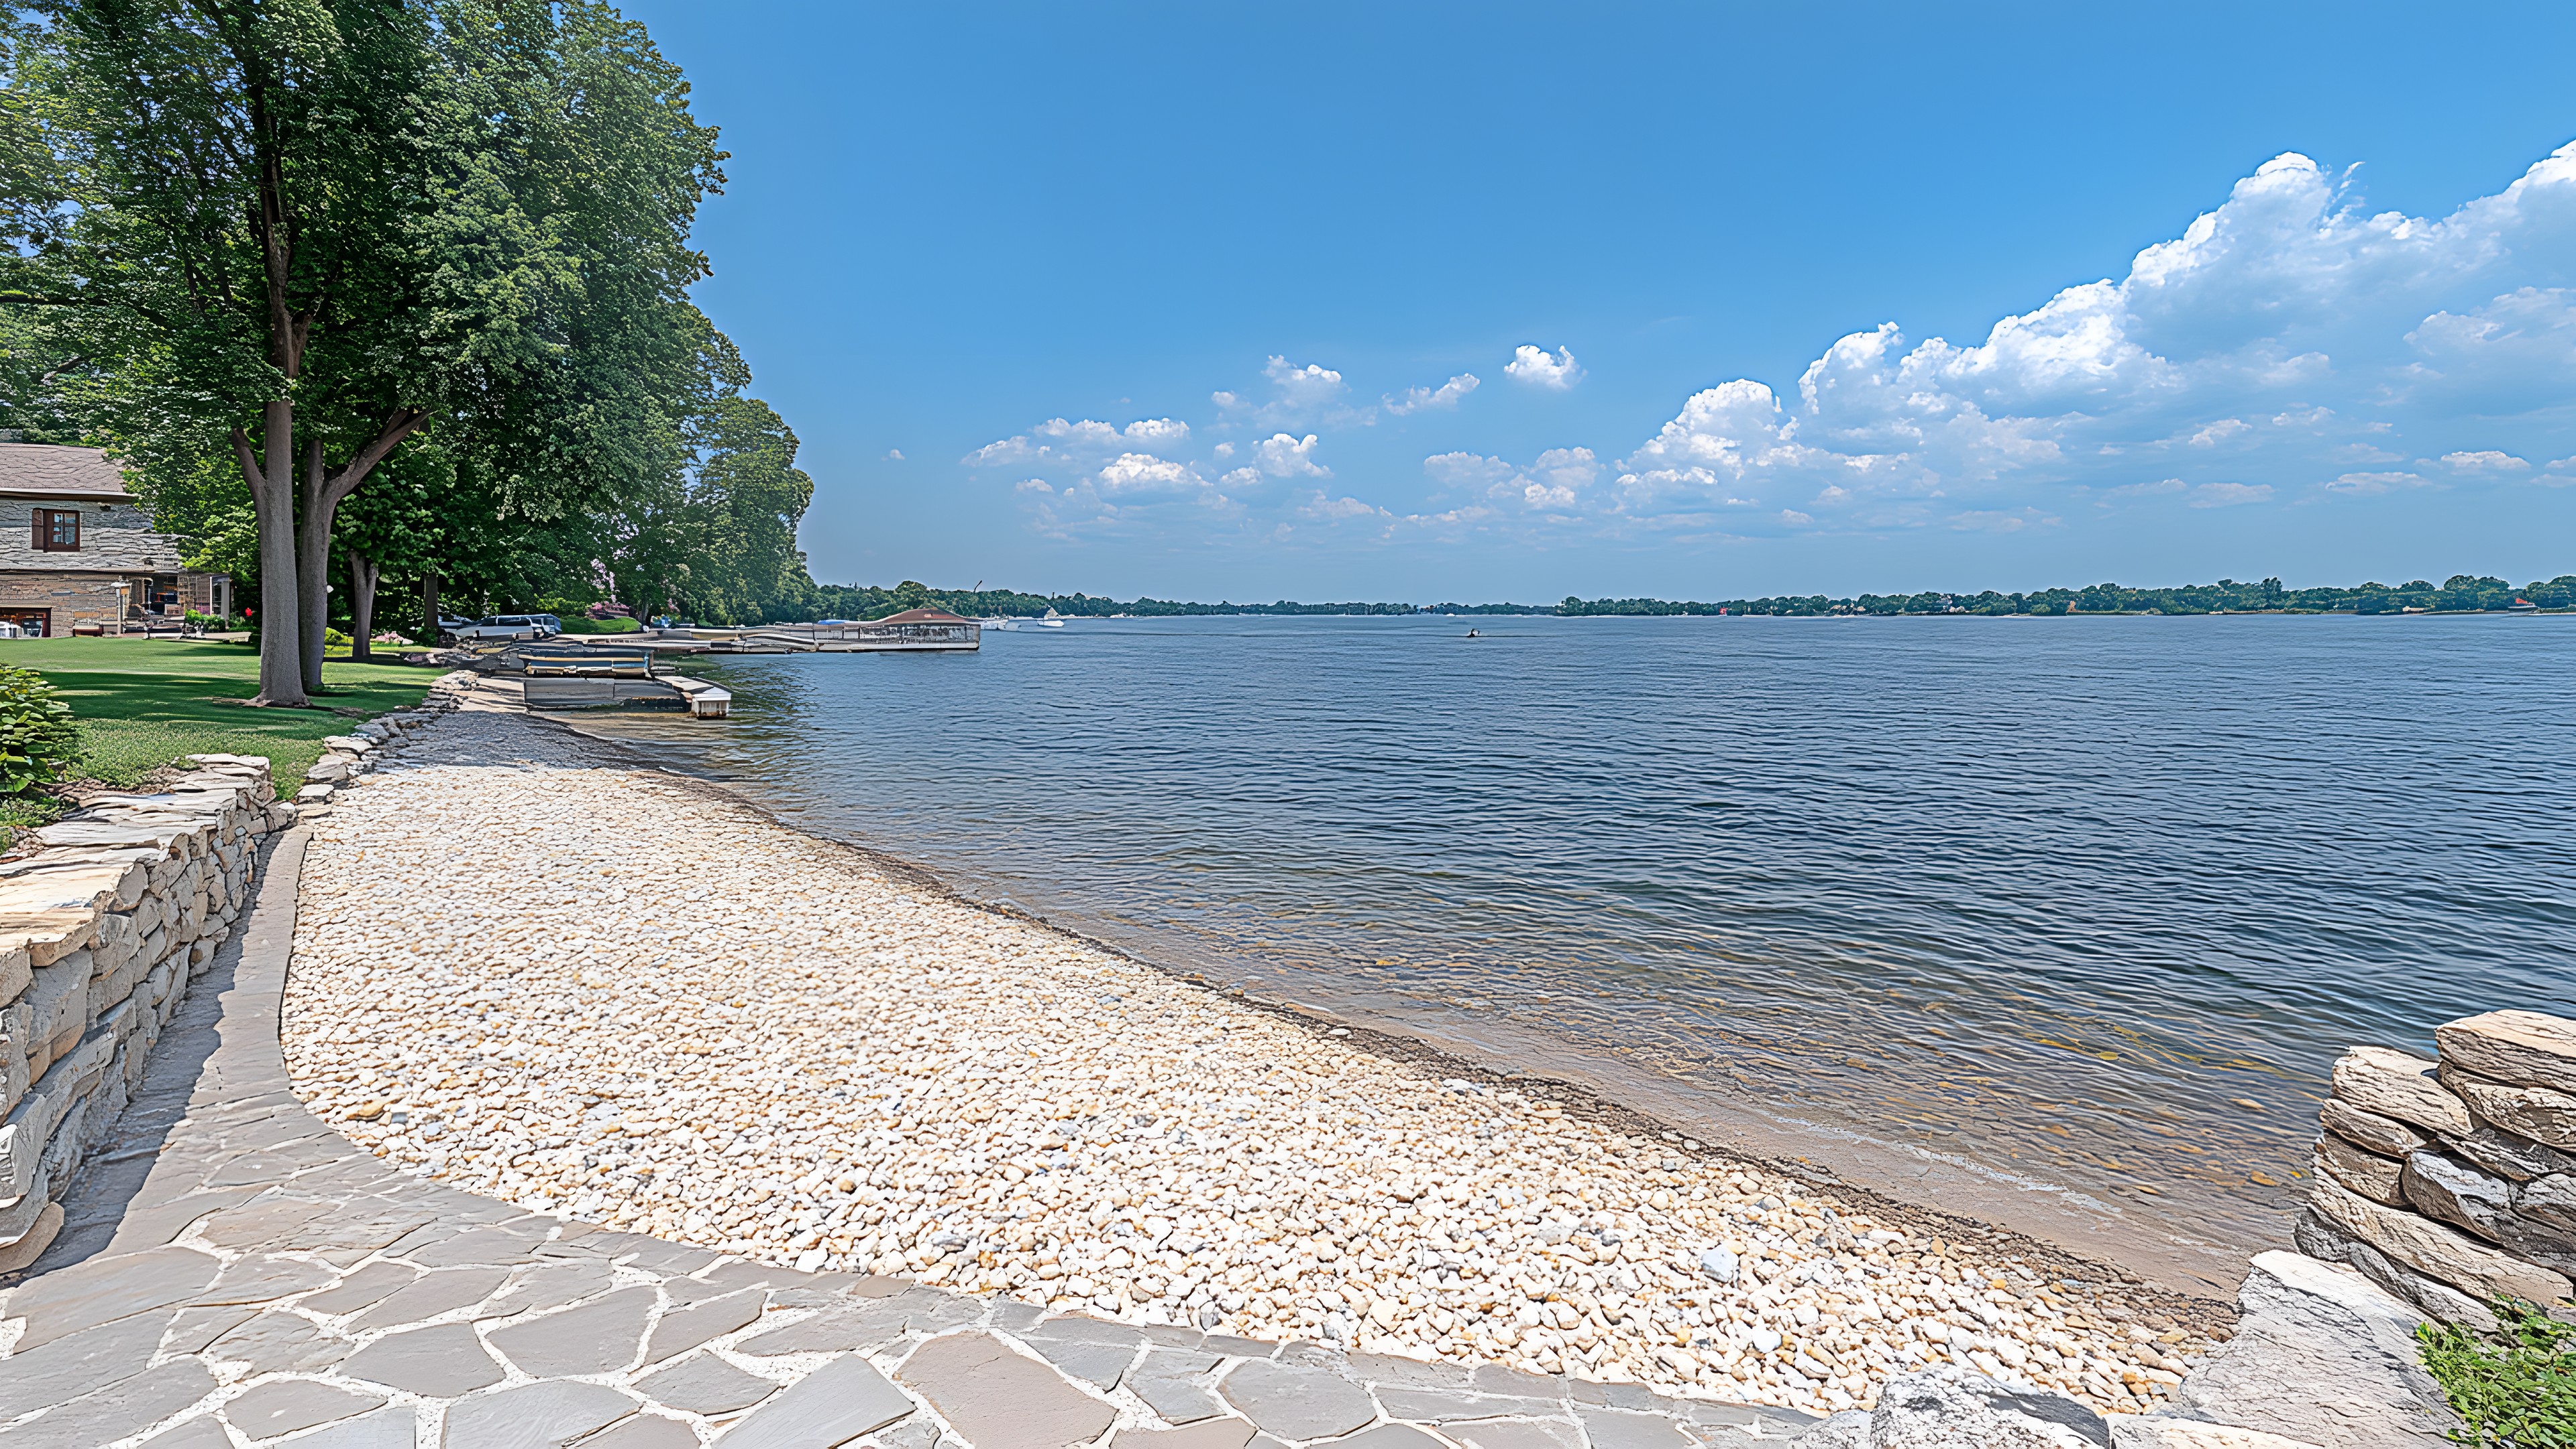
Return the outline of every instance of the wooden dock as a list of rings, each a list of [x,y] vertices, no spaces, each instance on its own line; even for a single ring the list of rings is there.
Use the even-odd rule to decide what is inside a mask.
[[[980,623],[936,610],[909,610],[885,619],[855,622],[764,625],[732,630],[698,629],[687,631],[705,650],[720,653],[888,652],[974,652],[980,650]]]
[[[622,646],[563,645],[552,643],[523,645],[500,652],[501,668],[515,667],[522,676],[527,708],[543,711],[619,707],[629,705],[678,706],[697,718],[717,719],[729,717],[730,692],[708,681],[660,671],[660,657],[673,653],[705,652],[657,648],[658,641],[640,641]]]

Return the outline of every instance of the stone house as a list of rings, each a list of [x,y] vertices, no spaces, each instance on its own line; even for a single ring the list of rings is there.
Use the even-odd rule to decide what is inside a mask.
[[[233,610],[230,578],[183,568],[181,542],[155,530],[150,512],[126,488],[120,470],[98,449],[0,440],[0,621],[15,625],[31,637],[57,637],[93,626],[102,633],[120,633],[156,618],[176,619],[183,611],[227,615]]]

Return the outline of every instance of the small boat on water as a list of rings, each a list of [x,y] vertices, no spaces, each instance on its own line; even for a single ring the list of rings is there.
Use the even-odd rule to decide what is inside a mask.
[[[1040,627],[1049,628],[1065,628],[1064,620],[1054,608],[1050,607],[1042,618],[1037,621]]]

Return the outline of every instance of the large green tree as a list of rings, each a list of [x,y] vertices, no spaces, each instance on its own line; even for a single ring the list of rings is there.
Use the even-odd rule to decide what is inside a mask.
[[[797,546],[797,531],[814,492],[812,479],[795,464],[799,440],[770,405],[747,396],[719,399],[698,425],[696,457],[691,479],[693,501],[702,514],[702,559],[691,607],[712,620],[739,624],[810,615],[815,596],[804,554]]]
[[[86,414],[152,486],[201,486],[208,455],[233,459],[256,521],[264,703],[299,704],[319,685],[338,509],[414,432],[436,420],[485,510],[543,520],[654,476],[653,443],[632,438],[690,394],[704,323],[684,295],[706,266],[686,240],[698,199],[720,180],[713,132],[688,116],[685,84],[638,28],[601,4],[375,0],[40,0],[11,21],[2,134],[38,149],[1,173],[10,246],[0,258],[0,300],[41,311],[47,354],[83,357],[100,378]]]
[[[734,389],[745,378],[736,367],[717,368],[714,389],[692,413],[672,419],[675,451],[668,468],[648,485],[621,492],[602,506],[574,515],[550,532],[559,592],[574,593],[586,586],[630,608],[639,618],[675,611],[712,623],[751,623],[805,614],[813,604],[813,587],[795,534],[813,491],[812,479],[794,464],[799,441],[773,408]]]

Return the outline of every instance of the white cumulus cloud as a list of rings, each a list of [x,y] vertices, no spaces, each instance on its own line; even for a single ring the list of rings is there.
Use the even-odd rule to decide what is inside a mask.
[[[2514,473],[2528,471],[2531,465],[2525,459],[2497,450],[2455,451],[2442,455],[2440,461],[2458,471],[2469,473]]]
[[[1516,348],[1513,359],[1505,364],[1505,373],[1516,381],[1554,391],[1564,391],[1573,387],[1583,376],[1583,370],[1576,362],[1569,349],[1560,347],[1554,354],[1534,345],[1523,344]]]
[[[1296,405],[1315,406],[1331,401],[1345,390],[1343,374],[1312,363],[1300,367],[1288,363],[1284,356],[1274,355],[1268,358],[1264,373],[1286,401]]]
[[[1191,465],[1141,453],[1124,453],[1102,467],[1095,478],[1098,491],[1106,498],[1142,498],[1192,496],[1205,491],[1209,486]]]
[[[2185,510],[2359,509],[2404,493],[2421,506],[2505,507],[2515,490],[2576,486],[2576,142],[2496,191],[2434,216],[2368,209],[2350,170],[2287,152],[2211,195],[2212,206],[2105,277],[2041,296],[1964,340],[1910,334],[1895,320],[1837,338],[1793,379],[1734,378],[1679,398],[1649,435],[1527,454],[1469,447],[1424,458],[1421,502],[1366,525],[1451,540],[1486,531],[1536,538],[1706,539],[1796,531],[1946,529],[2009,533],[2058,527],[2076,504],[2088,525]],[[1137,528],[1224,519],[1263,541],[1351,509],[1315,487],[1326,451],[1352,476],[1369,466],[1369,450],[1326,445],[1382,419],[1457,408],[1479,383],[1464,371],[1437,387],[1370,378],[1362,405],[1342,371],[1281,352],[1214,400],[1208,419],[1051,420],[967,457],[1062,485],[1040,526]],[[1586,381],[1569,345],[1516,347],[1503,375],[1526,388],[1561,392]]]
[[[1453,409],[1481,384],[1476,375],[1463,373],[1453,376],[1437,388],[1418,386],[1407,389],[1401,396],[1387,396],[1383,401],[1384,410],[1393,415],[1406,415],[1428,409]]]
[[[2183,494],[2197,508],[2272,503],[2303,493],[2362,494],[2423,483],[2420,474],[2386,472],[2411,428],[2450,430],[2471,414],[2514,446],[2442,454],[2446,476],[2466,481],[2523,477],[2533,445],[2569,439],[2576,386],[2576,296],[2560,285],[2576,264],[2576,144],[2540,161],[2510,186],[2435,220],[2362,210],[2343,181],[2296,153],[2269,161],[2175,239],[2143,248],[2125,276],[2068,288],[2036,309],[2001,319],[1977,345],[1907,339],[1894,322],[1840,339],[1807,368],[1792,399],[1748,378],[1705,390],[1618,464],[1619,509],[1632,516],[1692,519],[1719,497],[1753,486],[1845,490],[1862,520],[1927,522],[2073,484],[2098,489],[2097,501]],[[2192,457],[2227,467],[2226,477],[2166,477]],[[2168,450],[2162,467],[2141,477],[2132,457]]]
[[[1334,498],[1317,491],[1299,509],[1306,517],[1322,521],[1345,521],[1353,519],[1391,516],[1381,508],[1352,497]]]
[[[1122,430],[1098,419],[1074,421],[1058,416],[1030,428],[1028,432],[986,445],[962,460],[968,467],[1025,466],[1061,459],[1079,460],[1119,449],[1152,448],[1167,451],[1189,440],[1188,424],[1169,418],[1137,420]]]
[[[1280,432],[1258,443],[1254,451],[1260,471],[1272,477],[1330,476],[1329,469],[1312,461],[1312,454],[1318,443],[1318,435],[1310,433],[1301,438]]]
[[[1586,447],[1544,450],[1530,465],[1517,466],[1501,458],[1457,451],[1425,458],[1424,471],[1446,487],[1471,494],[1482,504],[1547,513],[1587,512],[1593,505],[1603,469],[1595,454]]]

